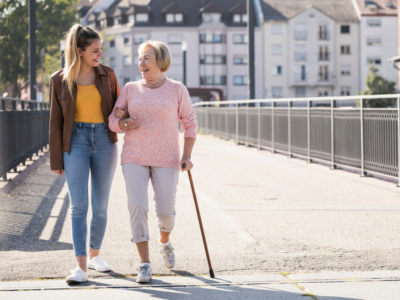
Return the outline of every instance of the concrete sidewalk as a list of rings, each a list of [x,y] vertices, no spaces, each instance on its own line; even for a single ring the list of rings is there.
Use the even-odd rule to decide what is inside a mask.
[[[296,159],[287,159],[280,155],[241,146],[209,136],[199,135],[192,158],[195,165],[192,173],[196,189],[214,270],[217,276],[241,274],[256,275],[285,272],[300,272],[400,270],[400,196],[392,184],[371,178],[360,178],[356,175],[313,164],[308,164]],[[0,196],[0,258],[2,265],[0,280],[64,279],[75,266],[72,248],[69,200],[65,180],[50,172],[47,160],[35,169],[7,196]],[[177,221],[171,240],[175,250],[177,263],[174,269],[168,270],[164,267],[157,243],[158,230],[152,204],[150,204],[149,222],[151,239],[150,246],[153,273],[165,276],[197,276],[207,274],[208,269],[188,179],[186,173],[180,175],[177,198]],[[110,198],[108,226],[100,255],[113,267],[113,272],[103,274],[90,271],[89,276],[94,279],[113,279],[119,276],[136,276],[139,260],[134,246],[130,241],[129,216],[127,212],[125,186],[121,167],[117,167]]]
[[[308,274],[284,274],[240,275],[220,276],[214,279],[202,276],[184,277],[155,277],[150,284],[137,284],[134,278],[127,277],[114,279],[91,279],[87,282],[79,285],[66,285],[64,280],[49,280],[6,282],[0,282],[0,299],[56,299],[60,300],[76,298],[96,299],[273,299],[298,300],[302,299],[339,300],[354,300],[358,299],[371,300],[392,300],[397,299],[400,292],[400,271],[377,271],[375,272],[348,272]]]

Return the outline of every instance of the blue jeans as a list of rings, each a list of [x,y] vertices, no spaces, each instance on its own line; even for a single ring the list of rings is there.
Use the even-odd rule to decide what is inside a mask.
[[[107,210],[111,186],[118,158],[118,151],[117,144],[112,143],[105,124],[101,123],[96,124],[88,123],[75,122],[72,133],[70,153],[64,152],[63,155],[65,172],[71,205],[72,235],[75,256],[87,256],[86,251],[87,229],[88,195],[88,189],[89,169],[91,174],[91,193],[92,215],[90,227],[90,240],[89,247],[96,250],[100,249],[105,232],[107,223]]]

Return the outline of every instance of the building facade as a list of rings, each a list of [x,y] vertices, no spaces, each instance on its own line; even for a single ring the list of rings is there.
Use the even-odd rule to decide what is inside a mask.
[[[186,42],[186,83],[194,102],[200,99],[206,100],[210,98],[214,99],[231,100],[247,99],[247,63],[248,59],[247,30],[247,12],[245,0],[217,0],[211,1],[205,0],[193,1],[177,0],[173,1],[159,0],[99,0],[91,9],[81,14],[81,24],[90,26],[104,33],[104,52],[103,63],[114,68],[121,87],[128,82],[141,79],[141,75],[137,66],[138,62],[138,46],[144,41],[150,39],[163,41],[169,46],[172,56],[172,64],[165,76],[179,81],[183,81],[183,58],[182,43]],[[261,78],[262,66],[260,62],[256,67],[256,97],[262,97],[262,83]],[[256,31],[257,48],[256,55],[256,61],[261,62],[261,40],[259,27]]]

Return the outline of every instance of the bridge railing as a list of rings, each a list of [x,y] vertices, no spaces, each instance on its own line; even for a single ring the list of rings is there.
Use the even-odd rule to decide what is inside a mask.
[[[274,152],[284,152],[290,157],[295,156],[304,158],[309,162],[313,161],[327,163],[333,168],[341,166],[358,170],[362,176],[378,174],[397,179],[400,185],[399,158],[400,154],[399,139],[399,106],[400,94],[388,95],[333,97],[270,99],[257,100],[201,102],[193,104],[195,109],[200,131],[247,145],[270,150]],[[372,102],[388,103],[389,108],[368,108]]]
[[[27,159],[32,157],[34,153],[38,153],[42,149],[47,146],[49,138],[49,118],[50,114],[49,107],[49,103],[9,98],[0,98],[0,176],[7,180],[7,172],[14,169],[16,171],[17,166],[21,163],[25,163]]]

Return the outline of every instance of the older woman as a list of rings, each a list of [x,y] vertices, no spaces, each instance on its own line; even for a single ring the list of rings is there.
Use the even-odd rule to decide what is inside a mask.
[[[165,78],[165,73],[171,65],[171,55],[167,45],[158,41],[149,41],[139,45],[139,66],[143,79],[139,81],[128,83],[123,89],[116,103],[116,108],[109,118],[109,126],[112,131],[119,132],[125,131],[124,145],[121,157],[123,172],[126,184],[132,236],[131,241],[136,244],[141,260],[141,266],[136,281],[141,283],[150,282],[151,278],[151,272],[148,242],[149,238],[148,221],[148,197],[147,192],[149,179],[151,179],[154,192],[155,209],[160,233],[160,246],[166,268],[171,268],[176,264],[172,246],[169,237],[175,223],[175,201],[179,174],[179,170],[187,171],[192,169],[191,154],[194,145],[197,132],[197,123],[195,113],[186,87],[180,82]],[[178,127],[178,120],[181,121],[184,132],[184,150],[180,159]],[[127,109],[130,119],[119,119]],[[184,162],[186,167],[182,168]]]

